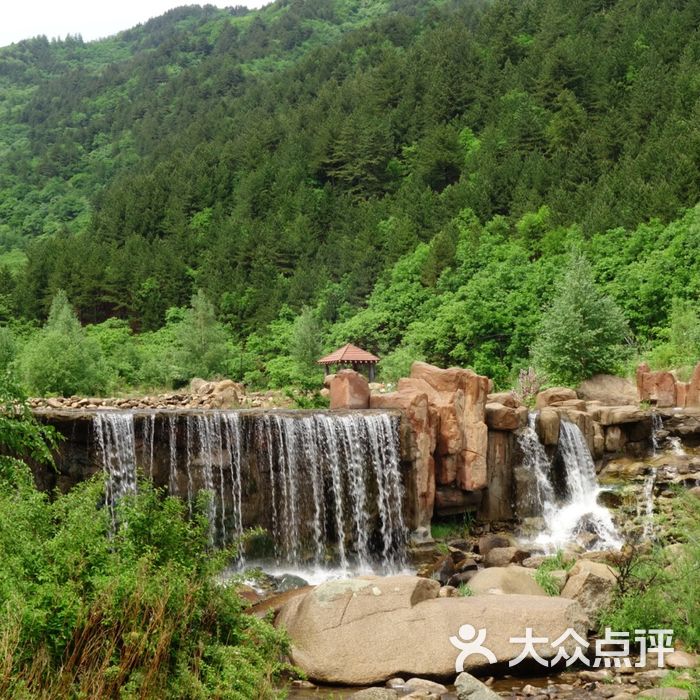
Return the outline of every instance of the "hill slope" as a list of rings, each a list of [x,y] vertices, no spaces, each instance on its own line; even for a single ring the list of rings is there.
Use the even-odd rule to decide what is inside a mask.
[[[65,289],[85,322],[96,323],[117,315],[139,331],[163,327],[168,308],[187,305],[196,288],[204,289],[246,359],[239,372],[269,382],[268,360],[288,352],[285,333],[303,305],[311,305],[325,345],[350,339],[374,350],[471,364],[502,379],[526,361],[542,310],[572,240],[590,256],[599,280],[623,306],[639,343],[661,340],[673,298],[698,300],[695,213],[665,228],[700,199],[699,64],[698,7],[666,0],[493,1],[457,0],[280,0],[264,11],[234,13],[208,8],[183,8],[101,43],[31,41],[0,51],[1,109],[0,229],[6,249],[23,248],[29,260],[3,281],[9,313],[42,319],[56,290]],[[672,250],[685,256],[681,265],[657,263]]]

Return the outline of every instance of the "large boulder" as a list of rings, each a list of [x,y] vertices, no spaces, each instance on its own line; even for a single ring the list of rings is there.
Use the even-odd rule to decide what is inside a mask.
[[[658,407],[672,407],[676,406],[676,378],[671,372],[661,371],[651,371],[648,364],[644,363],[638,366],[636,373],[636,378],[638,397],[640,401],[646,401],[654,403]]]
[[[484,646],[494,654],[497,663],[505,663],[517,657],[522,650],[522,644],[510,642],[511,638],[524,636],[526,628],[532,628],[534,636],[547,638],[549,642],[535,645],[538,652],[544,659],[551,659],[559,651],[550,644],[572,627],[581,637],[586,635],[588,620],[576,601],[545,596],[483,596],[438,598],[440,585],[435,581],[409,576],[395,576],[333,581],[322,584],[309,593],[291,600],[280,612],[276,623],[286,628],[291,640],[291,661],[305,671],[311,680],[342,685],[366,685],[379,683],[398,675],[424,676],[449,680],[454,678],[458,650],[449,639],[460,636],[461,627],[467,625],[486,630]],[[472,653],[464,661],[464,669],[469,672],[489,668],[488,658]],[[570,656],[574,651],[576,643],[569,638],[564,644]]]
[[[485,410],[486,422],[489,428],[496,430],[512,431],[524,426],[527,422],[528,410],[523,406],[515,408],[494,402],[490,402],[485,405]]]
[[[537,394],[536,401],[536,408],[541,409],[556,403],[573,399],[578,399],[577,393],[572,389],[564,387],[554,387],[542,391]]]
[[[523,550],[518,547],[512,546],[507,547],[499,547],[491,549],[485,557],[485,567],[505,567],[512,563],[520,564],[531,555],[529,551]]]
[[[534,579],[533,570],[518,566],[508,566],[504,567],[492,567],[481,570],[468,582],[473,593],[477,595],[483,594],[498,595],[510,595],[547,596],[545,592]]]
[[[617,581],[617,577],[610,567],[604,564],[587,560],[580,560],[571,570],[569,577],[561,593],[562,597],[569,598],[578,602],[587,614],[592,625],[595,625],[597,618],[604,608],[611,602],[613,591]]]
[[[370,402],[370,391],[368,381],[364,376],[353,370],[345,369],[336,373],[330,382],[330,409],[364,409],[369,408]]]
[[[598,401],[603,405],[636,405],[638,401],[637,396],[637,390],[634,384],[627,379],[613,375],[599,374],[582,382],[577,388],[578,396],[587,401]]]

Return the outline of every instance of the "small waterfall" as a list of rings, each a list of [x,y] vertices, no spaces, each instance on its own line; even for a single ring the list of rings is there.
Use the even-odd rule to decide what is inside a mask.
[[[546,523],[550,522],[551,517],[556,509],[556,500],[554,487],[550,477],[552,465],[549,459],[536,431],[536,424],[537,414],[531,412],[528,416],[528,425],[522,431],[518,438],[518,442],[523,454],[523,466],[532,474],[534,485],[535,510],[541,514]]]
[[[674,455],[679,456],[686,456],[686,453],[682,445],[681,438],[676,436],[667,437],[667,441]]]
[[[578,539],[587,532],[594,536],[593,547],[597,549],[619,548],[621,544],[609,511],[597,503],[600,488],[597,481],[594,463],[583,434],[575,424],[562,420],[560,427],[559,451],[563,465],[566,485],[566,496],[558,500],[551,476],[552,466],[535,430],[536,414],[530,414],[528,424],[519,437],[519,443],[524,455],[523,466],[533,474],[538,509],[544,519],[545,529],[537,538],[537,543],[552,549],[559,548]]]
[[[663,429],[663,422],[661,416],[654,410],[651,415],[652,421],[652,425],[651,438],[653,454],[655,456],[658,454],[660,446],[660,439],[659,434]]]
[[[110,509],[112,528],[116,527],[116,516],[113,505],[123,496],[136,491],[136,446],[133,413],[125,412],[123,413],[101,413],[96,415],[94,419],[94,432],[96,444],[106,479],[106,501]]]
[[[568,495],[567,503],[560,508],[555,518],[557,530],[555,537],[561,541],[568,541],[585,532],[595,535],[595,546],[599,549],[619,548],[622,543],[618,535],[609,510],[596,502],[601,489],[597,481],[594,462],[584,436],[578,426],[568,421],[561,421],[559,447],[564,464]]]
[[[350,413],[343,415],[324,413],[250,413],[231,411],[192,413],[170,413],[157,420],[156,414],[135,416],[128,412],[99,412],[94,419],[96,442],[108,483],[107,496],[111,507],[122,494],[136,489],[137,465],[143,475],[167,486],[171,494],[184,497],[193,515],[199,491],[208,491],[207,511],[212,544],[232,542],[244,533],[246,498],[264,499],[264,525],[270,534],[277,563],[298,566],[310,563],[317,567],[329,564],[335,554],[339,567],[366,570],[375,562],[394,570],[403,567],[406,535],[402,509],[403,497],[398,448],[398,418],[384,413]],[[137,456],[135,431],[142,437]]]
[[[654,487],[656,482],[657,474],[656,469],[652,468],[646,476],[643,489],[643,500],[644,512],[639,514],[644,517],[644,527],[642,536],[644,540],[650,540],[654,538]]]

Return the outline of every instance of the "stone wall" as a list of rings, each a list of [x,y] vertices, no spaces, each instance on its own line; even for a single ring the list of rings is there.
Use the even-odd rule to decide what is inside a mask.
[[[640,401],[652,404],[658,408],[669,408],[674,407],[681,408],[700,409],[700,363],[696,366],[689,382],[683,382],[677,379],[673,372],[663,371],[651,371],[648,364],[644,363],[638,366],[636,374],[638,396]]]

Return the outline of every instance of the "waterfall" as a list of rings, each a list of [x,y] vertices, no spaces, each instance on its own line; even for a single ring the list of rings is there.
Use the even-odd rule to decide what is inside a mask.
[[[649,540],[654,538],[654,490],[657,474],[656,469],[652,468],[646,476],[643,489],[644,512],[639,514],[644,517],[644,527],[642,536],[644,540]]]
[[[537,414],[531,412],[528,416],[528,425],[522,431],[518,438],[518,442],[523,454],[523,465],[532,475],[534,483],[535,510],[542,515],[546,523],[550,522],[552,516],[556,509],[556,500],[554,487],[550,477],[552,465],[535,429]]]
[[[97,448],[106,480],[105,485],[105,497],[110,511],[112,527],[116,528],[116,516],[113,505],[123,496],[136,491],[136,446],[133,413],[125,412],[123,413],[98,413],[94,419],[94,435]]]
[[[664,431],[663,421],[660,415],[655,411],[651,414],[652,420],[652,431],[651,436],[653,456],[658,456],[661,445],[661,435],[667,435],[668,433]],[[685,456],[686,452],[683,448],[681,439],[676,436],[668,436],[665,441],[669,449],[677,456]]]
[[[661,416],[654,410],[651,415],[652,421],[652,426],[651,437],[653,454],[655,457],[658,453],[660,445],[659,434],[663,429],[663,422]]]
[[[166,487],[171,494],[185,498],[191,515],[198,506],[197,493],[207,491],[206,512],[210,525],[210,542],[222,545],[237,539],[244,533],[244,522],[263,525],[270,535],[275,559],[279,564],[324,566],[334,562],[344,569],[367,570],[378,563],[393,570],[403,568],[406,531],[403,516],[403,489],[399,464],[398,417],[382,413],[359,412],[343,414],[216,411],[137,415],[131,412],[98,412],[93,423],[100,458],[107,478],[107,498],[111,508],[122,494],[136,489],[136,471]],[[254,499],[260,523],[245,518],[246,506]],[[136,435],[142,440],[136,451]]]
[[[524,455],[523,466],[532,473],[535,484],[539,511],[544,519],[545,529],[537,538],[537,542],[548,548],[560,548],[588,533],[593,537],[593,548],[598,549],[620,548],[621,544],[609,511],[597,502],[600,491],[596,476],[595,467],[590,451],[581,430],[573,423],[563,420],[560,425],[559,450],[564,470],[566,493],[564,498],[558,499],[551,477],[552,466],[534,428],[536,414],[531,414],[526,428],[520,434],[519,443]]]

